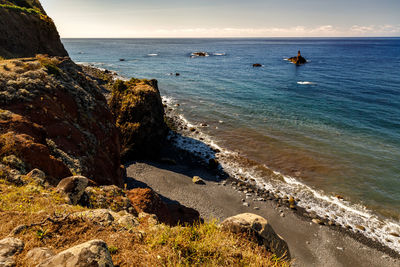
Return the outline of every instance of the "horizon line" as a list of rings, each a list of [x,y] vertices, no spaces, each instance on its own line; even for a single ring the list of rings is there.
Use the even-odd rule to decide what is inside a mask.
[[[282,38],[280,39],[287,38],[319,38],[323,39],[334,38],[356,38],[360,39],[367,38],[400,38],[400,36],[329,36],[331,37],[325,36],[303,36],[305,37],[299,36],[282,36],[250,37],[237,37],[234,36],[230,37],[59,37],[62,39],[255,39],[272,38],[277,39]]]

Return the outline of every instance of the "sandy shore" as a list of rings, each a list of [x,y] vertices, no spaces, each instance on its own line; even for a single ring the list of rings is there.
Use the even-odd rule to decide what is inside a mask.
[[[200,164],[194,162],[173,149],[169,148],[163,154],[176,161],[176,165],[151,161],[141,162],[133,162],[127,165],[128,187],[151,187],[167,201],[176,201],[184,205],[198,210],[203,218],[208,219],[214,218],[221,220],[240,213],[249,212],[260,215],[269,220],[275,231],[287,241],[295,266],[400,266],[399,257],[393,257],[375,248],[376,244],[364,240],[360,242],[346,234],[326,226],[322,226],[312,223],[310,218],[305,218],[296,214],[285,206],[278,207],[278,203],[272,200],[258,201],[255,194],[246,198],[246,194],[236,191],[227,179],[225,186],[223,180],[219,180],[216,172],[209,170]],[[197,185],[192,183],[192,178],[195,174],[205,179],[206,185]],[[249,207],[243,205],[243,200],[248,203]]]

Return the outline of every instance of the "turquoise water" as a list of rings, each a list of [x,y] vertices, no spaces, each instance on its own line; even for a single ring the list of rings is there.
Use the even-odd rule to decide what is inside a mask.
[[[62,39],[73,60],[116,71],[124,77],[153,78],[158,79],[161,93],[180,105],[177,111],[193,124],[204,122],[210,125],[202,130],[220,146],[232,151],[251,162],[249,168],[259,165],[290,177],[327,196],[342,195],[352,204],[359,204],[379,217],[391,219],[393,223],[398,223],[400,216],[400,38],[352,39],[308,39]],[[309,63],[303,66],[295,66],[284,59],[296,55],[299,49]],[[191,57],[191,52],[204,51],[209,53],[209,57]],[[263,64],[262,68],[252,68],[253,63]],[[169,74],[179,72],[180,76]]]

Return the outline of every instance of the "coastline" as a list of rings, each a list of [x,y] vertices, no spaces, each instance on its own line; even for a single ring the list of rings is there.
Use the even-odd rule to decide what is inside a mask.
[[[278,226],[275,231],[285,237],[294,253],[294,258],[298,257],[300,264],[295,266],[306,266],[310,264],[318,265],[318,261],[308,262],[308,258],[315,260],[321,252],[323,258],[329,254],[331,266],[335,266],[339,263],[338,258],[332,256],[336,250],[344,251],[342,244],[351,248],[346,260],[344,266],[350,266],[351,262],[357,262],[353,255],[360,255],[354,250],[370,251],[365,255],[371,258],[371,266],[379,266],[380,260],[374,261],[377,255],[388,262],[385,266],[398,266],[400,257],[398,252],[386,246],[363,235],[360,231],[354,232],[337,225],[330,225],[327,219],[314,213],[310,213],[297,205],[295,210],[289,208],[288,199],[268,191],[259,189],[256,183],[245,183],[239,179],[232,177],[221,168],[212,170],[207,167],[207,162],[203,159],[214,158],[216,153],[221,152],[217,145],[212,144],[213,148],[204,142],[204,138],[200,137],[196,139],[186,136],[184,131],[179,131],[179,129],[198,135],[199,131],[181,117],[170,112],[174,110],[169,101],[164,101],[167,119],[171,128],[178,131],[174,136],[170,136],[166,148],[163,152],[164,159],[170,159],[178,165],[173,165],[163,162],[145,161],[126,165],[128,172],[128,177],[132,177],[138,181],[134,187],[151,187],[168,201],[178,201],[187,206],[198,210],[205,219],[215,218],[220,220],[241,212],[254,212],[273,222],[274,230],[276,224],[281,225],[283,219],[286,226],[282,231]],[[302,248],[305,244],[300,244],[298,239],[304,240],[304,236],[300,238],[299,233],[293,232],[290,228],[296,229],[300,223],[304,228],[309,227],[313,228],[318,227],[320,234],[325,237],[332,235],[327,239],[337,242],[338,247],[326,249],[313,255],[312,251]],[[265,201],[255,202],[259,209],[254,210],[253,199],[250,207],[244,207],[242,201],[247,199],[246,193],[254,191],[254,198],[264,197]],[[206,187],[193,186],[191,179],[194,175],[199,175],[207,181]],[[313,236],[307,235],[310,245],[314,242],[320,244],[327,241],[321,240],[319,234]],[[195,152],[185,149],[185,145],[191,146],[193,142],[200,147],[200,151]],[[312,224],[312,219],[322,220],[323,226]],[[108,72],[113,79],[121,78],[116,72]],[[204,195],[209,195],[206,207],[201,203],[205,200]],[[206,153],[213,153],[204,158]],[[226,198],[229,201],[220,201]],[[182,184],[186,190],[181,189]],[[233,206],[234,201],[238,204]]]

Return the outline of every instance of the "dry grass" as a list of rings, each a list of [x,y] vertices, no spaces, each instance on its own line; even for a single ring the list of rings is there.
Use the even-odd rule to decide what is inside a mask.
[[[285,262],[280,260],[244,237],[227,232],[221,230],[215,221],[208,222],[194,225],[170,227],[162,224],[154,225],[142,221],[139,226],[127,229],[115,224],[108,226],[104,226],[76,217],[67,217],[58,222],[47,221],[42,224],[29,227],[15,236],[25,242],[25,250],[16,257],[17,266],[28,266],[25,257],[29,250],[36,247],[49,247],[57,253],[74,246],[93,239],[102,239],[107,243],[115,265],[120,266],[290,266]],[[87,209],[79,206],[66,205],[64,198],[52,189],[47,189],[32,182],[26,185],[18,187],[0,179],[0,239],[4,238],[16,227],[22,224],[28,225],[40,222],[59,213],[59,217]]]

